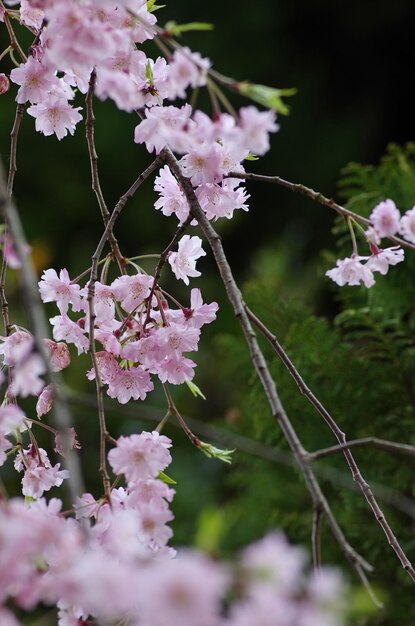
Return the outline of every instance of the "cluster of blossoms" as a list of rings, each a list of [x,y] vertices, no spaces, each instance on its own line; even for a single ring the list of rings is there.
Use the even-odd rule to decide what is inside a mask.
[[[83,494],[74,505],[76,518],[62,515],[62,501],[54,497],[48,503],[42,498],[27,504],[18,498],[0,503],[0,537],[7,537],[0,552],[0,617],[2,626],[19,626],[19,622],[5,606],[11,600],[23,610],[30,610],[41,603],[58,607],[58,626],[81,626],[94,619],[107,624],[124,623],[129,626],[245,626],[258,623],[273,626],[283,618],[285,626],[340,626],[339,608],[344,593],[343,584],[335,572],[325,569],[316,577],[306,575],[304,554],[300,550],[290,547],[282,536],[273,534],[244,550],[237,567],[217,562],[195,551],[184,550],[177,553],[166,544],[172,534],[167,524],[173,517],[169,506],[175,492],[157,477],[170,463],[170,440],[156,432],[120,438],[107,457],[116,475],[126,478],[126,487],[112,489],[110,505],[106,500],[96,501],[90,493]]]
[[[197,350],[201,327],[215,319],[218,307],[217,303],[204,304],[199,289],[192,289],[190,307],[170,308],[168,302],[159,290],[153,291],[154,278],[146,274],[139,273],[132,275],[122,275],[110,284],[95,282],[94,311],[94,337],[104,348],[96,353],[101,382],[106,385],[108,395],[123,404],[131,400],[144,400],[148,392],[153,390],[152,375],[156,375],[162,383],[180,384],[193,379],[195,363],[183,354]],[[54,269],[47,269],[38,285],[43,302],[56,302],[61,314],[51,318],[54,340],[76,345],[78,354],[89,351],[90,341],[88,335],[90,329],[88,289],[71,282],[67,270],[61,270],[59,276]],[[200,274],[194,269],[195,259],[203,253],[199,238],[185,235],[179,243],[178,252],[172,252],[169,261],[177,276],[188,282],[188,277]],[[73,311],[80,311],[83,316],[74,322],[68,315],[69,304]],[[95,378],[96,373],[94,368],[88,372],[88,379]]]
[[[375,206],[370,215],[371,226],[366,232],[366,236],[371,252],[371,256],[360,256],[355,249],[351,257],[338,260],[335,268],[327,271],[326,275],[340,286],[364,284],[368,288],[375,284],[374,273],[378,272],[385,276],[390,266],[394,266],[404,260],[404,250],[399,246],[384,248],[379,248],[382,238],[392,237],[399,234],[409,242],[415,245],[415,207],[405,213],[402,217],[393,200],[388,199]]]

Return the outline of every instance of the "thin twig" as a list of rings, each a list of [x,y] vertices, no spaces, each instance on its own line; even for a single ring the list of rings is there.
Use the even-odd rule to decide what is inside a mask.
[[[95,287],[98,277],[98,267],[103,250],[106,243],[110,239],[115,222],[128,200],[133,196],[138,188],[152,173],[159,165],[159,160],[156,158],[150,166],[138,176],[136,180],[130,188],[119,200],[106,224],[105,230],[91,259],[91,264],[90,279],[88,285],[89,327],[89,347],[95,375],[100,431],[100,471],[103,482],[105,495],[109,503],[111,496],[111,483],[107,468],[106,451],[106,442],[109,436],[105,418],[105,411],[103,397],[103,385],[99,369],[98,361],[95,348],[95,321],[96,317],[94,307]]]
[[[372,567],[363,557],[356,552],[348,542],[335,517],[306,458],[307,454],[282,405],[274,383],[265,360],[258,344],[256,336],[248,316],[245,310],[241,293],[234,279],[228,262],[224,252],[220,237],[207,218],[199,204],[189,179],[184,176],[176,159],[171,151],[165,146],[161,154],[177,179],[185,194],[192,214],[198,222],[210,245],[230,302],[233,306],[234,312],[241,325],[251,354],[251,358],[267,397],[274,418],[278,421],[298,464],[303,474],[314,505],[319,506],[324,513],[331,530],[344,554],[360,577],[363,583],[365,582],[360,573],[362,568],[371,571]]]
[[[227,176],[232,178],[236,178],[246,180],[276,184],[286,188],[293,192],[301,194],[322,205],[335,210],[340,216],[352,218],[368,226],[373,226],[373,223],[368,219],[338,204],[332,199],[325,196],[321,193],[316,191],[301,184],[290,182],[278,176],[269,176],[256,174],[252,173],[230,172]],[[386,238],[399,245],[415,250],[415,245],[407,241],[395,236],[390,236]]]
[[[150,319],[151,311],[151,302],[159,282],[161,275],[162,270],[167,260],[168,256],[170,252],[176,244],[183,233],[194,217],[189,215],[185,222],[178,227],[174,236],[168,245],[165,249],[161,254],[155,272],[154,279],[148,299],[147,312],[145,320],[143,326],[144,330]]]
[[[4,20],[10,39],[11,46],[18,52],[21,59],[24,63],[28,60],[20,45],[15,35],[9,16],[8,16],[7,11],[4,16]]]
[[[386,536],[389,543],[401,562],[402,567],[406,570],[414,582],[415,580],[415,570],[394,534],[369,485],[363,476],[347,444],[346,435],[339,427],[335,420],[309,388],[282,346],[274,335],[245,304],[245,310],[249,318],[269,342],[284,364],[297,384],[301,393],[305,396],[323,418],[335,436],[340,445],[351,472],[354,480],[359,486],[375,517],[382,528]],[[310,455],[305,457],[306,462],[310,462]],[[311,453],[311,461],[313,456]]]
[[[312,550],[313,562],[314,570],[318,573],[321,567],[321,531],[322,513],[321,509],[314,505],[313,509],[312,532],[311,542],[312,544]]]
[[[387,440],[380,439],[376,437],[368,437],[359,439],[352,440],[342,444],[325,448],[308,454],[308,462],[313,462],[344,451],[353,447],[373,447],[396,453],[415,457],[415,446],[395,442]]]
[[[69,471],[68,486],[72,502],[84,492],[81,468],[76,452],[70,449],[69,440],[69,430],[73,422],[65,398],[60,391],[61,385],[59,375],[51,371],[49,359],[43,339],[48,336],[48,327],[42,303],[39,296],[36,273],[31,259],[27,252],[27,243],[18,212],[11,197],[7,193],[7,189],[2,169],[0,165],[0,213],[3,213],[9,225],[10,231],[13,238],[21,265],[23,294],[26,301],[26,309],[30,318],[32,330],[37,351],[42,356],[47,372],[47,380],[53,383],[55,391],[53,413],[54,421],[57,428],[62,434],[64,448],[68,450],[65,460],[65,465]]]
[[[86,136],[90,160],[92,183],[92,188],[97,198],[104,224],[106,226],[110,218],[110,213],[107,207],[103,194],[100,183],[98,167],[98,156],[96,151],[94,133],[95,117],[93,109],[93,97],[96,79],[96,72],[93,70],[90,77],[89,86],[86,98]],[[121,273],[124,274],[126,262],[120,250],[117,240],[112,231],[108,235],[108,240],[110,244],[113,255],[117,262]]]

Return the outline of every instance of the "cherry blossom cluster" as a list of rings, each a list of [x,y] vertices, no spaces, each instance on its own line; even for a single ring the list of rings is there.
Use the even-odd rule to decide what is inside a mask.
[[[153,390],[152,375],[156,375],[160,381],[177,385],[192,380],[196,363],[183,354],[197,350],[201,327],[215,319],[218,307],[217,303],[204,304],[199,289],[191,289],[190,307],[172,308],[159,290],[153,291],[154,277],[141,273],[122,275],[108,285],[97,281],[95,285],[94,308],[95,317],[94,337],[104,348],[96,353],[101,381],[106,385],[108,395],[125,405],[130,399],[144,400],[148,392]],[[67,270],[61,270],[59,276],[54,269],[47,269],[38,285],[43,302],[56,302],[61,314],[51,318],[54,339],[75,345],[79,354],[90,350],[88,289],[71,282]],[[200,275],[195,268],[195,259],[204,254],[199,238],[186,235],[179,241],[178,251],[170,254],[169,262],[177,277],[188,283],[188,276]],[[81,312],[81,317],[74,321],[68,315],[69,305],[73,312]],[[88,379],[95,379],[95,371],[93,367],[88,373]]]
[[[404,261],[404,250],[399,246],[384,248],[379,247],[382,238],[392,237],[398,234],[402,235],[407,242],[415,243],[415,207],[405,213],[402,217],[393,200],[387,199],[374,207],[369,218],[372,225],[368,229],[365,234],[372,256],[362,256],[358,254],[356,244],[353,254],[345,259],[337,260],[336,267],[327,271],[326,275],[340,286],[362,284],[369,288],[375,284],[374,274],[378,272],[383,275],[387,274],[389,267]]]
[[[53,497],[48,503],[42,498],[27,503],[18,498],[0,502],[0,537],[7,537],[0,553],[0,618],[3,626],[19,626],[19,622],[5,606],[12,601],[26,612],[41,603],[58,607],[58,626],[82,626],[94,619],[107,624],[123,623],[129,626],[221,626],[242,626],[259,623],[274,626],[282,615],[287,626],[309,626],[313,624],[341,626],[340,608],[344,602],[344,586],[337,573],[323,569],[318,576],[309,576],[305,568],[306,560],[301,550],[291,547],[281,535],[272,534],[244,550],[237,566],[218,562],[194,550],[180,550],[175,559],[175,550],[166,545],[172,534],[167,524],[173,517],[169,506],[175,492],[157,476],[170,464],[170,439],[157,433],[145,433],[120,438],[107,457],[116,475],[126,477],[126,486],[112,489],[110,503],[104,500],[96,501],[91,494],[85,493],[74,503],[75,517],[63,514],[61,500]]]

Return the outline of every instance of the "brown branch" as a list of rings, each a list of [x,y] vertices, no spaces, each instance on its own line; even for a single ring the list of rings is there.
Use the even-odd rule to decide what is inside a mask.
[[[161,155],[169,166],[185,193],[192,214],[198,222],[210,245],[229,299],[235,314],[240,323],[250,351],[252,361],[265,392],[274,418],[278,421],[305,479],[314,506],[318,506],[324,514],[331,530],[341,549],[364,583],[362,572],[365,569],[369,571],[373,569],[362,556],[357,553],[348,542],[336,520],[315,476],[310,466],[306,461],[307,453],[302,444],[287,415],[278,395],[275,385],[257,341],[255,333],[245,309],[241,293],[234,279],[228,262],[224,252],[220,237],[212,226],[199,204],[189,179],[184,176],[176,159],[171,151],[166,147],[162,150]]]
[[[65,399],[61,392],[60,376],[51,371],[49,360],[43,339],[48,336],[48,326],[42,303],[39,296],[36,273],[31,259],[27,252],[27,243],[18,212],[11,197],[7,193],[7,188],[2,169],[0,165],[0,213],[4,213],[13,238],[21,265],[23,295],[26,302],[26,307],[31,323],[32,330],[37,351],[42,356],[47,372],[47,378],[54,386],[54,400],[53,415],[56,428],[62,432],[63,445],[68,452],[65,458],[65,466],[69,471],[68,486],[72,502],[84,492],[81,468],[77,453],[69,448],[69,429],[73,422]]]
[[[368,437],[360,439],[352,440],[342,444],[325,448],[308,454],[308,462],[313,462],[354,447],[373,447],[396,453],[415,457],[415,446],[395,442],[374,437]]]
[[[318,192],[301,184],[290,182],[278,176],[268,176],[251,173],[229,172],[228,177],[236,178],[246,180],[276,184],[288,189],[293,192],[301,194],[322,205],[334,210],[341,216],[351,218],[368,226],[373,226],[372,222],[368,219],[336,203],[333,199],[329,198]],[[396,236],[390,236],[386,238],[399,245],[415,250],[415,245]]]
[[[174,236],[171,241],[165,249],[161,254],[155,272],[154,279],[148,299],[147,314],[143,326],[144,330],[150,319],[151,311],[151,302],[158,285],[161,275],[162,270],[167,260],[167,258],[170,252],[176,244],[183,233],[194,217],[189,215],[185,222],[179,226]]]
[[[313,564],[314,568],[317,573],[320,571],[321,565],[321,531],[322,513],[321,509],[314,505],[313,510],[312,531],[311,538],[312,548]]]
[[[11,46],[18,52],[21,59],[24,63],[28,60],[20,45],[15,35],[9,16],[8,16],[7,11],[4,16],[4,20],[10,39]]]
[[[297,384],[301,393],[305,396],[323,418],[338,441],[351,471],[353,478],[360,488],[375,517],[385,534],[389,543],[399,559],[403,568],[407,571],[412,580],[415,581],[415,570],[394,534],[369,485],[364,478],[352,454],[348,448],[350,447],[347,442],[345,433],[341,430],[332,416],[308,387],[293,363],[275,336],[257,317],[245,304],[245,310],[249,318],[269,342],[284,364]],[[312,454],[305,458],[307,462],[314,459]]]
[[[108,223],[110,218],[110,213],[107,207],[103,194],[100,183],[98,167],[98,157],[95,145],[95,133],[94,131],[95,117],[93,109],[93,97],[96,79],[96,72],[93,70],[90,78],[88,91],[86,95],[86,119],[85,123],[86,129],[86,136],[90,160],[92,183],[92,188],[96,196],[105,227]],[[118,264],[121,273],[125,275],[125,260],[120,250],[118,242],[111,229],[108,236],[108,240],[111,247],[112,253]]]

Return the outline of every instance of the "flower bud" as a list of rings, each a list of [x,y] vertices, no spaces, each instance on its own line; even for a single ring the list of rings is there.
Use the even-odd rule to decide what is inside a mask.
[[[10,86],[10,82],[8,78],[4,73],[0,73],[0,95],[4,94],[5,93],[9,90]]]

